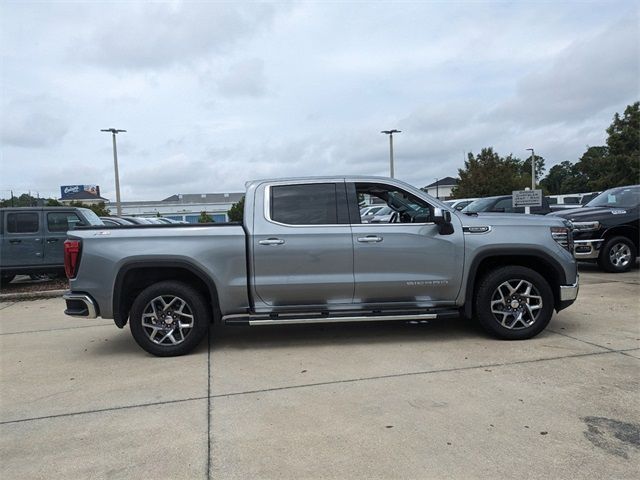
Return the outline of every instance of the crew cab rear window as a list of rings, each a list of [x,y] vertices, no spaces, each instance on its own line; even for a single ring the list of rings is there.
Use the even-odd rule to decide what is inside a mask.
[[[38,213],[32,212],[26,212],[22,213],[7,213],[7,233],[35,233],[39,231]]]
[[[321,184],[316,183],[312,184],[271,186],[270,209],[270,216],[272,221],[290,225],[313,225],[338,224],[338,208],[336,184],[332,183]]]

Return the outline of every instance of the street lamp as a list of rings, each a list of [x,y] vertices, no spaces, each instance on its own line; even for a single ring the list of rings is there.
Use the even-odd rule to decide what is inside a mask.
[[[122,215],[120,195],[119,177],[118,166],[117,152],[116,141],[116,135],[119,133],[126,132],[126,130],[111,128],[107,129],[101,129],[102,132],[110,132],[112,135],[113,152],[114,162],[115,179],[116,197],[116,203],[117,215],[120,216]]]
[[[401,131],[393,129],[394,130],[387,130],[381,131],[381,133],[389,135],[390,147],[390,177],[394,179],[394,164],[393,143],[393,134],[396,133],[401,133]]]
[[[535,166],[535,157],[534,150],[533,148],[529,148],[526,150],[531,151],[531,164],[532,184],[532,190],[535,190],[536,183]]]

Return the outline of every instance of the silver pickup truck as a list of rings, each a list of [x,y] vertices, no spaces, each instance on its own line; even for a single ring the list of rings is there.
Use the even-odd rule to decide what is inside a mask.
[[[156,225],[113,228],[91,227],[70,231],[65,246],[65,265],[71,288],[65,295],[68,316],[112,318],[120,329],[128,322],[134,339],[145,350],[160,357],[187,354],[202,340],[212,322],[258,326],[300,323],[417,320],[464,316],[477,319],[490,334],[503,339],[527,339],[543,331],[554,313],[574,303],[579,287],[569,222],[559,218],[502,214],[461,214],[418,189],[397,180],[372,177],[329,177],[325,178],[254,181],[247,186],[243,223],[196,225]],[[361,223],[358,202],[373,197],[382,200],[395,211],[387,223]]]

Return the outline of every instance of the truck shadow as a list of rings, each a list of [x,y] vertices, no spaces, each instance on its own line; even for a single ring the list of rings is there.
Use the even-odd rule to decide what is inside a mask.
[[[391,322],[352,323],[264,326],[244,327],[217,325],[211,330],[211,346],[213,350],[226,348],[237,349],[253,349],[287,347],[300,347],[330,345],[381,344],[416,342],[453,342],[469,338],[485,339],[489,338],[475,322],[461,319],[450,319],[416,323],[395,321]]]

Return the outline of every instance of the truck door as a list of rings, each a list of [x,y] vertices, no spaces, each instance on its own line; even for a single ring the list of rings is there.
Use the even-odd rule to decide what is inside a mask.
[[[26,211],[22,212],[14,211],[7,211],[4,216],[5,223],[4,234],[2,240],[2,266],[38,266],[43,264],[43,244],[41,211]]]
[[[353,248],[346,201],[345,182],[341,181],[323,183],[299,182],[280,182],[257,187],[255,200],[252,237],[253,281],[257,299],[270,306],[298,306],[348,304],[352,302],[354,285],[353,272]]]
[[[464,260],[464,241],[462,229],[458,217],[452,214],[453,234],[442,235],[431,219],[434,207],[418,192],[413,193],[391,184],[362,182],[348,185],[348,191],[355,201],[356,195],[371,195],[382,199],[398,212],[387,223],[358,223],[359,218],[352,224],[354,252],[355,303],[374,304],[387,304],[426,306],[449,303],[456,299],[461,284]]]
[[[56,210],[55,212],[44,212],[45,220],[44,222],[46,226],[45,231],[44,256],[44,263],[48,265],[64,265],[64,242],[67,236],[67,231],[71,229],[74,225],[83,224],[78,215],[73,210],[65,211]]]

